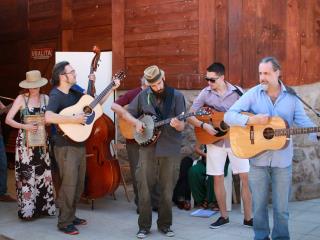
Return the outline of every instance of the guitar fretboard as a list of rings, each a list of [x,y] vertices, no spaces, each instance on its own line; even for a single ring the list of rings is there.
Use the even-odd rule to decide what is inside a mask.
[[[311,133],[320,132],[320,127],[308,127],[306,128],[300,128],[278,129],[275,130],[275,136],[286,136],[290,135],[305,134]]]
[[[112,88],[114,84],[113,80],[98,96],[98,97],[95,98],[89,105],[89,106],[92,110],[103,98]]]
[[[89,104],[89,106],[92,110],[104,97],[112,88],[114,85],[114,81],[112,80],[110,84]],[[124,72],[120,72],[115,75],[115,78],[119,78],[117,79],[122,80],[125,76]]]

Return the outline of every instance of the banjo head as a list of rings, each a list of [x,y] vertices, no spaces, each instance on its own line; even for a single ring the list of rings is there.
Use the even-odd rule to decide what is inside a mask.
[[[154,124],[155,124],[152,116],[148,115],[143,115],[139,120],[143,122],[145,125],[146,126],[143,132],[141,133],[134,132],[134,137],[135,141],[139,144],[142,144],[149,140],[153,137],[154,133]]]

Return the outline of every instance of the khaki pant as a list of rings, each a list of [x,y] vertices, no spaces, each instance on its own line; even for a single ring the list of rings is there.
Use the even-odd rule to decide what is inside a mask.
[[[85,147],[65,146],[54,146],[54,152],[56,160],[59,170],[61,182],[61,186],[59,191],[58,200],[59,207],[58,228],[62,228],[67,226],[71,224],[75,218],[76,206],[77,202],[79,201],[84,188],[84,182],[85,178],[86,166]]]
[[[180,158],[180,156],[160,157],[155,157],[155,146],[150,146],[148,147],[141,147],[139,151],[139,160],[136,171],[136,177],[139,199],[139,208],[140,212],[138,221],[139,229],[150,230],[152,223],[152,213],[150,191],[158,182],[160,190],[160,194],[157,226],[161,229],[170,227],[172,224],[172,199],[174,180],[174,176],[173,176],[175,161]]]

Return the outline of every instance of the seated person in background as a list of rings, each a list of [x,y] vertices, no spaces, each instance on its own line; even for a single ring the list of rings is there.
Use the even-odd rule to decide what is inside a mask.
[[[213,210],[219,210],[217,202],[215,196],[213,184],[213,180],[212,176],[206,175],[206,151],[205,146],[196,142],[195,151],[199,156],[200,154],[201,159],[194,162],[192,158],[189,155],[181,160],[179,176],[177,183],[174,189],[173,197],[173,201],[179,209],[191,210],[191,205],[190,203],[191,199],[191,192],[194,199],[196,207],[200,207],[206,209],[210,208]],[[225,165],[225,176],[227,175],[227,171],[229,163],[228,160]]]
[[[194,199],[195,203],[195,207],[200,207],[204,209],[210,208],[215,211],[219,210],[214,191],[213,182],[213,177],[206,175],[206,149],[205,145],[201,145],[200,143],[196,143],[195,152],[201,157],[189,170],[188,177],[192,195]],[[227,161],[225,165],[225,177],[227,172],[229,162]]]

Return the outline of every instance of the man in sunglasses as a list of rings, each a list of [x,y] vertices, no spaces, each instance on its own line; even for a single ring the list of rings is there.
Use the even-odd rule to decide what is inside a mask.
[[[206,167],[207,175],[214,176],[214,190],[219,207],[221,216],[216,221],[210,225],[210,228],[218,228],[229,223],[229,219],[226,207],[226,195],[224,185],[224,168],[227,156],[229,158],[233,174],[239,174],[242,184],[241,195],[244,205],[244,218],[243,225],[251,227],[253,223],[251,216],[251,195],[248,183],[249,161],[246,159],[238,159],[231,151],[229,139],[223,139],[211,144],[207,144],[207,163]],[[214,111],[225,112],[239,99],[242,92],[238,88],[226,81],[224,77],[225,71],[224,65],[220,63],[214,63],[208,67],[205,79],[208,83],[208,86],[201,91],[194,101],[192,106],[189,112],[194,112],[205,106],[211,107]],[[196,127],[200,127],[205,131],[211,135],[218,134],[214,127],[217,127],[199,120],[195,117],[190,117],[187,121]]]

